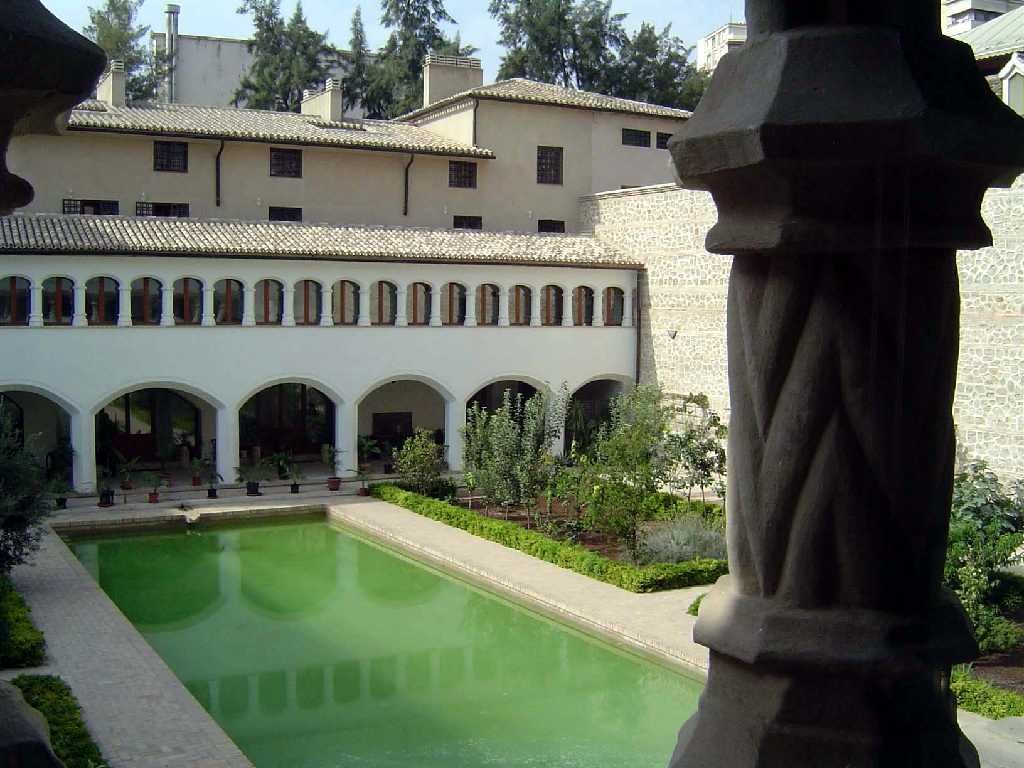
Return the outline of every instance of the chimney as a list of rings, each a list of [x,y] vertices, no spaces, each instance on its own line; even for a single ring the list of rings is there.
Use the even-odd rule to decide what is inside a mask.
[[[178,26],[180,11],[180,6],[176,4],[167,4],[166,9],[166,37],[165,50],[166,60],[165,64],[167,68],[166,80],[167,102],[172,103],[177,102],[176,83],[176,71],[178,52]]]
[[[301,106],[301,113],[318,117],[325,121],[336,122],[342,121],[344,116],[342,87],[340,79],[328,78],[323,91],[314,92],[304,91]]]
[[[124,62],[120,60],[111,60],[107,71],[97,86],[97,99],[113,107],[123,107],[126,103],[125,79]]]
[[[423,106],[428,106],[452,95],[482,86],[483,82],[483,73],[480,60],[475,58],[430,55],[425,58],[423,68],[424,99]]]

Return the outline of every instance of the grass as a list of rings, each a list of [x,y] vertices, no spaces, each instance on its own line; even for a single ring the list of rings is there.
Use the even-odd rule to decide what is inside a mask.
[[[964,710],[992,719],[1000,719],[1010,717],[1024,717],[1024,696],[1008,690],[997,687],[972,675],[967,667],[955,667],[952,674],[950,687],[956,697],[957,705]]]
[[[43,634],[32,623],[29,609],[20,595],[6,577],[0,577],[0,631],[5,627],[8,635],[0,645],[0,668],[25,668],[39,666],[45,661],[45,642]]]
[[[446,502],[418,495],[389,484],[371,485],[371,493],[376,497],[422,515],[567,569],[636,593],[646,593],[714,583],[721,576],[728,572],[725,560],[701,559],[673,564],[665,563],[637,566],[612,560],[576,544],[557,540],[507,521],[496,520]]]
[[[691,603],[687,610],[687,614],[694,617],[698,616],[700,606],[708,593],[702,593]]]
[[[11,682],[21,690],[28,704],[41,712],[49,725],[52,745],[54,752],[67,768],[103,768],[105,764],[101,753],[84,724],[78,703],[67,684],[60,677],[45,675],[20,675]]]

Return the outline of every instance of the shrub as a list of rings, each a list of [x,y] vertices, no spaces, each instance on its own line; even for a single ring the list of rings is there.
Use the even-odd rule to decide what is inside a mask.
[[[672,483],[686,488],[689,503],[693,488],[700,488],[702,501],[707,488],[713,487],[724,496],[724,478],[726,470],[726,457],[723,441],[727,435],[727,429],[716,412],[712,410],[707,394],[687,394],[678,400],[679,404],[675,410],[675,421],[679,428],[669,436],[668,446],[677,459]]]
[[[691,603],[687,610],[687,614],[694,617],[698,616],[700,606],[708,593],[702,593]]]
[[[442,501],[427,498],[391,485],[379,484],[371,487],[371,493],[376,497],[427,517],[461,529],[480,537],[523,552],[539,559],[633,592],[644,593],[712,583],[727,572],[727,564],[721,560],[704,559],[675,564],[654,564],[641,567],[614,561],[575,544],[554,540],[534,530],[528,530],[510,522],[492,519]]]
[[[0,668],[22,668],[38,666],[43,663],[45,656],[45,641],[42,633],[32,623],[29,609],[20,595],[6,577],[0,576]]]
[[[995,583],[992,593],[992,598],[995,605],[1003,614],[1012,615],[1024,611],[1024,576],[1013,573],[1001,572],[995,575]]]
[[[10,417],[0,404],[0,575],[7,575],[12,568],[27,561],[38,548],[44,519],[51,512],[51,502],[46,490],[44,471],[31,451],[32,437],[22,440]]]
[[[41,712],[49,725],[52,746],[55,753],[67,768],[104,768],[103,756],[84,725],[78,703],[67,684],[57,676],[44,676],[22,675],[12,680],[13,684],[21,690],[28,704]]]
[[[726,540],[723,532],[708,527],[700,516],[690,515],[681,517],[644,535],[640,544],[637,562],[643,564],[658,562],[667,563],[676,563],[701,558],[726,559]]]
[[[441,479],[442,463],[442,448],[434,441],[432,433],[423,429],[417,429],[412,437],[408,438],[399,450],[396,457],[396,467],[404,486],[418,494],[431,495],[430,491],[435,488]]]
[[[956,697],[957,705],[963,709],[993,719],[1024,716],[1024,696],[995,686],[972,675],[967,667],[955,667],[952,673],[950,687]]]

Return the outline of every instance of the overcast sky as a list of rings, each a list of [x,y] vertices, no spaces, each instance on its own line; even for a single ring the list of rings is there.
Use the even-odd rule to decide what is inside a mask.
[[[742,20],[745,0],[614,0],[613,9],[629,14],[626,25],[631,31],[644,21],[652,21],[659,29],[670,22],[674,32],[691,46],[698,38],[731,20]],[[347,48],[351,16],[356,6],[361,5],[371,49],[384,43],[385,33],[379,23],[380,13],[379,0],[304,0],[303,5],[308,20],[315,29],[328,30],[331,43]],[[239,0],[176,0],[181,9],[179,33],[186,34],[247,38],[251,33],[251,17],[236,14]],[[463,43],[479,47],[487,81],[494,80],[503,50],[497,43],[497,26],[488,13],[486,0],[447,0],[446,7],[458,23]],[[43,0],[44,6],[78,32],[88,23],[87,6],[100,6],[103,0]],[[145,0],[140,15],[140,21],[158,31],[163,29],[166,0]],[[292,12],[296,0],[282,0],[282,13],[287,16]]]

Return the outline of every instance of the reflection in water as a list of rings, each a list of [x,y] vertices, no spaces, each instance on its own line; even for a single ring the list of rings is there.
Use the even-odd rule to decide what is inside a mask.
[[[320,521],[210,531],[196,537],[180,535],[141,536],[77,548],[81,557],[97,558],[102,586],[127,613],[198,700],[260,768],[327,768],[414,765],[424,768],[466,768],[487,765],[577,768],[604,766],[652,768],[666,764],[678,724],[695,709],[699,685],[338,532]],[[174,597],[184,582],[188,611]],[[151,601],[142,601],[132,588],[141,584]]]

